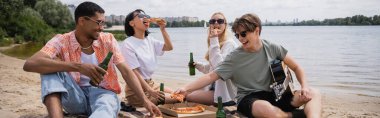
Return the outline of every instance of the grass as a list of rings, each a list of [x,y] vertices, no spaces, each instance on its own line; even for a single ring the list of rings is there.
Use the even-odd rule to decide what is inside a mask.
[[[13,44],[13,39],[11,38],[2,38],[4,39],[0,39],[0,44],[1,48],[3,46],[11,46],[9,45]]]
[[[120,30],[108,30],[103,32],[108,32],[113,34],[116,39],[116,40],[121,41],[125,39],[126,37],[126,35],[124,31]]]

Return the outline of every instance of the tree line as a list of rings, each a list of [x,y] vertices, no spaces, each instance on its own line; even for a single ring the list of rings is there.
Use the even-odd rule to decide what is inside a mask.
[[[0,39],[0,43],[5,42],[19,43],[31,41],[34,42],[47,42],[54,34],[66,32],[74,28],[75,24],[73,19],[67,6],[63,4],[57,0],[0,0],[0,22]]]
[[[206,21],[202,20],[200,21],[193,22],[187,21],[179,21],[167,22],[167,27],[203,27],[205,22]],[[154,25],[154,23],[152,27],[157,27],[157,25]]]
[[[360,25],[380,25],[380,15],[375,15],[371,17],[367,17],[363,15],[357,15],[350,17],[342,18],[326,19],[322,21],[314,20],[306,20],[296,23],[288,23],[272,24],[274,23],[265,24],[268,26],[314,26],[327,25],[331,26],[340,25],[347,25],[351,26]]]

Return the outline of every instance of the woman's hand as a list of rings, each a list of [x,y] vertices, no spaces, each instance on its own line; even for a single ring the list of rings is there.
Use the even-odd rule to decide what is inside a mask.
[[[161,20],[157,20],[156,24],[159,25],[160,29],[161,29],[165,28],[167,23],[164,19],[159,19]]]
[[[188,65],[188,67],[197,67],[195,66],[199,63],[195,62],[193,64],[192,62],[192,66],[190,62]]]
[[[147,92],[149,95],[153,97],[158,99],[159,100],[164,100],[165,95],[164,94],[164,93],[160,91],[156,91],[152,89],[149,89]]]
[[[186,96],[190,93],[184,88],[180,88],[178,89],[173,93],[176,94],[181,94],[185,96]]]
[[[211,38],[218,37],[218,35],[220,31],[219,29],[212,29],[214,28],[210,29],[210,31],[209,35],[210,33],[209,37]]]

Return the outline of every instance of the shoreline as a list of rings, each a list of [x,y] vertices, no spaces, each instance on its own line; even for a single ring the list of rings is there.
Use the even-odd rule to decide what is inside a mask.
[[[1,117],[43,117],[47,116],[47,112],[45,107],[42,103],[40,97],[40,85],[39,74],[27,72],[23,71],[22,67],[26,60],[23,60],[8,56],[0,53],[0,74],[1,72],[0,81],[0,94],[2,94],[2,97],[0,97],[0,111]],[[323,111],[322,117],[380,117],[380,97],[364,95],[365,94],[354,94],[334,92],[329,92],[320,90],[322,95]],[[166,86],[170,87],[175,90],[180,87],[185,85],[188,81],[165,79],[154,79],[158,83],[164,82]],[[121,77],[120,73],[118,73],[119,77],[119,81],[123,91],[125,87],[125,82]],[[125,93],[123,92],[117,96],[122,99]]]

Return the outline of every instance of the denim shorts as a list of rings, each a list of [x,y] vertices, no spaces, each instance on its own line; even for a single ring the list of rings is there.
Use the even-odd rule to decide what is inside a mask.
[[[45,74],[41,75],[41,98],[43,103],[45,98],[48,94],[57,93],[61,93],[61,102],[64,110],[70,114],[76,114],[87,115],[91,117],[117,117],[120,107],[120,100],[114,92],[107,90],[91,86],[81,87],[76,83],[68,73],[64,72],[59,72],[55,73]]]

